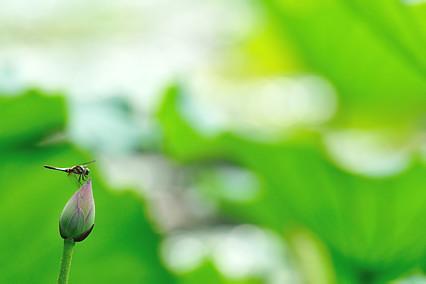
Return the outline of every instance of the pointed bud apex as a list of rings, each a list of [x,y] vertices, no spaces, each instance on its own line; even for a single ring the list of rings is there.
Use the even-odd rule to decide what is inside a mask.
[[[77,242],[84,240],[89,235],[93,228],[95,217],[95,206],[93,197],[91,180],[89,180],[75,193],[67,203],[64,208],[61,215],[59,225],[61,237],[65,239],[72,239]]]

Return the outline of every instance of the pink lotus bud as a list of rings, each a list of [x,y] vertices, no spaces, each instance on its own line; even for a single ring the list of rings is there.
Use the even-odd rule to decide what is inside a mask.
[[[84,240],[90,233],[94,227],[95,213],[95,205],[92,190],[92,185],[91,180],[88,180],[68,201],[65,206],[60,217],[59,227],[61,237],[65,239],[72,239],[76,242]]]

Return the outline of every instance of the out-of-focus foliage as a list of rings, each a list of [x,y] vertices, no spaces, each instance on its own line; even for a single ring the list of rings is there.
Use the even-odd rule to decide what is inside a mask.
[[[25,96],[12,97],[8,96],[0,96],[0,112],[1,116],[0,131],[0,148],[16,148],[34,144],[34,141],[38,141],[50,134],[65,128],[66,119],[66,105],[63,97],[58,96],[52,97],[49,101],[42,96],[42,92],[37,90],[27,90]]]
[[[43,164],[62,165],[66,162],[70,165],[90,160],[89,156],[71,144],[58,144],[40,143],[41,139],[53,134],[65,127],[66,109],[63,97],[57,96],[48,97],[38,91],[15,97],[0,97],[0,104],[0,141],[1,146],[0,180],[1,196],[0,223],[1,235],[0,283],[52,283],[56,281],[63,242],[59,235],[58,226],[59,214],[68,199],[79,186],[60,172],[49,172],[43,168]],[[96,172],[93,178],[93,188],[97,212],[94,232],[84,241],[76,245],[70,280],[73,283],[173,283],[173,279],[162,266],[158,257],[158,245],[159,237],[152,229],[145,216],[142,200],[134,194],[127,192],[111,192]]]
[[[255,224],[259,230],[273,231],[293,254],[303,283],[382,283],[426,268],[426,194],[424,117],[426,106],[426,2],[421,0],[287,0],[235,1],[198,1],[191,0],[182,2],[148,1],[109,4],[96,3],[83,13],[86,3],[62,5],[45,19],[42,14],[15,23],[12,15],[4,22],[17,24],[16,34],[19,50],[10,58],[22,60],[25,82],[65,84],[75,100],[69,106],[62,96],[47,96],[40,90],[31,90],[20,96],[0,95],[0,228],[3,232],[0,247],[0,283],[52,283],[56,277],[62,244],[58,231],[58,218],[64,204],[77,187],[62,174],[42,169],[43,164],[72,165],[92,158],[74,144],[63,144],[64,136],[115,162],[115,155],[133,159],[132,170],[123,166],[123,177],[154,186],[145,192],[155,218],[166,219],[164,233],[173,236],[173,229],[189,230],[226,224],[237,227],[242,223]],[[191,259],[191,250],[183,251],[184,269],[169,264],[176,277],[164,269],[158,257],[159,236],[153,230],[144,211],[145,202],[131,192],[111,192],[95,171],[93,182],[97,213],[94,231],[87,240],[77,245],[70,280],[76,283],[126,283],[239,284],[282,283],[267,273],[230,273],[222,268],[230,263],[241,265],[241,256],[220,266],[214,256],[214,245],[195,247],[195,259]],[[390,133],[391,141],[378,146],[379,150],[397,144],[403,148],[399,165],[391,170],[369,175],[370,165],[360,162],[357,170],[345,167],[337,160],[328,143],[330,134],[341,132]],[[177,74],[183,84],[168,88],[156,109],[155,92]],[[333,145],[352,157],[371,154],[347,147],[339,140]],[[75,19],[79,13],[84,21],[75,20],[76,25],[52,26],[58,18]],[[274,271],[293,270],[291,261],[274,263]],[[30,39],[33,43],[52,42],[33,49],[26,46],[29,33],[39,35]],[[125,94],[118,99],[98,100],[102,95]],[[393,158],[386,159],[391,150],[377,158],[382,166]],[[61,76],[54,77],[51,71],[57,69],[56,60],[60,62]],[[157,171],[162,173],[146,182],[140,181]],[[9,91],[17,88],[6,75]],[[74,110],[68,126],[67,106]],[[98,24],[106,19],[109,24],[100,30]],[[73,61],[87,58],[83,67]],[[168,254],[178,259],[180,255],[169,249]],[[147,151],[156,159],[144,159]],[[75,77],[76,70],[88,70]],[[34,23],[42,28],[27,29]],[[10,37],[6,32],[3,41],[7,43]]]
[[[223,276],[215,267],[215,266],[208,262],[205,262],[199,267],[195,270],[187,273],[183,273],[179,275],[180,283],[189,284],[196,284],[200,283],[213,284],[221,283],[228,284],[259,284],[264,283],[259,279],[230,279]]]
[[[261,181],[261,191],[253,200],[244,203],[221,201],[222,207],[229,216],[239,216],[242,220],[254,222],[274,228],[278,233],[290,232],[299,225],[305,226],[311,230],[326,243],[334,259],[340,281],[361,282],[377,281],[397,276],[399,273],[420,265],[426,251],[425,230],[425,213],[426,195],[422,186],[426,182],[425,167],[417,161],[399,175],[383,178],[374,178],[355,175],[339,168],[330,161],[324,150],[323,141],[318,133],[303,132],[283,141],[265,143],[242,137],[232,133],[222,133],[214,137],[206,137],[196,131],[182,114],[181,106],[183,95],[177,87],[171,87],[167,92],[158,114],[164,130],[164,139],[167,152],[182,161],[190,162],[212,160],[226,160],[253,171]],[[211,192],[220,190],[220,183],[215,183]],[[209,167],[205,168],[204,178],[209,177]]]
[[[424,50],[426,42],[426,29],[424,19],[426,15],[425,5],[409,5],[400,0],[365,1],[361,0],[306,0],[302,1],[292,0],[269,0],[263,2],[268,9],[270,18],[281,30],[281,37],[284,43],[291,39],[302,59],[309,69],[324,76],[335,86],[340,97],[339,117],[344,121],[359,125],[384,125],[384,123],[401,124],[422,118],[426,104],[425,90],[426,86],[426,56]]]

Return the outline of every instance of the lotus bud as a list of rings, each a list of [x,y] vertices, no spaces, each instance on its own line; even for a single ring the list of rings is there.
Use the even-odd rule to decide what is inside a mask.
[[[92,190],[92,185],[91,180],[88,180],[68,201],[65,206],[60,217],[59,226],[61,237],[65,239],[71,239],[77,242],[84,240],[90,233],[94,227],[95,213],[95,205]]]

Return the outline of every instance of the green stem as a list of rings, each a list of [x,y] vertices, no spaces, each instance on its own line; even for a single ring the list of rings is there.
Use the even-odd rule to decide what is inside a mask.
[[[75,243],[73,239],[64,239],[64,246],[62,258],[60,271],[57,284],[66,284],[68,283],[69,273],[71,265],[72,256],[74,245]]]

